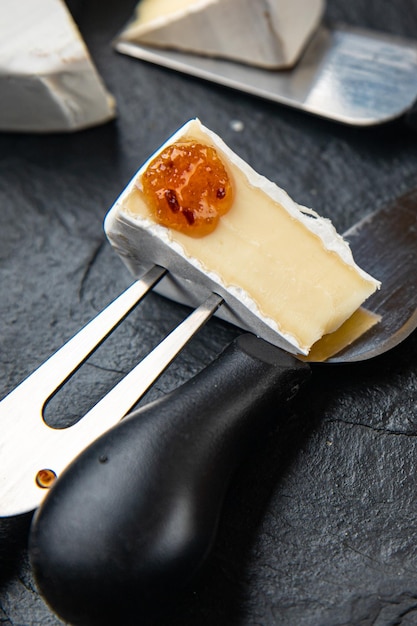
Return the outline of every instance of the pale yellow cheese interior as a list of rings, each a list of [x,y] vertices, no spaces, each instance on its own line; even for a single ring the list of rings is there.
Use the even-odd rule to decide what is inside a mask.
[[[205,271],[218,275],[226,288],[239,288],[257,307],[261,316],[274,321],[280,334],[293,337],[302,351],[306,354],[316,341],[340,327],[376,288],[376,282],[353,263],[345,262],[338,253],[328,249],[317,233],[310,231],[303,222],[293,216],[278,202],[260,188],[250,183],[246,174],[234,163],[224,159],[234,182],[235,199],[231,210],[221,218],[216,230],[211,234],[201,238],[196,238],[168,229],[170,240],[179,244],[186,258],[197,259]],[[141,190],[139,177],[122,201],[122,210],[135,217],[152,219]],[[198,136],[187,136],[186,140],[211,141]]]
[[[137,15],[136,19],[142,24],[147,24],[160,17],[169,15],[185,9],[191,5],[196,4],[196,0],[141,0],[137,8]]]
[[[360,306],[335,332],[323,336],[310,349],[308,356],[304,357],[304,360],[312,362],[323,362],[338,354],[344,349],[350,345],[374,326],[381,320],[380,316]]]

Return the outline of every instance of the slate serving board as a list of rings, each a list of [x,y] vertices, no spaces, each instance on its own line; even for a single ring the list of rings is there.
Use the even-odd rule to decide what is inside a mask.
[[[286,189],[296,200],[331,218],[340,232],[362,216],[417,185],[417,135],[401,121],[373,129],[351,129],[116,54],[109,44],[133,11],[135,1],[74,0],[69,4],[99,69],[118,102],[118,121],[98,128],[67,136],[0,135],[0,396],[5,394],[132,280],[105,240],[101,223],[108,208],[144,159],[183,122],[197,115],[251,165]],[[285,415],[277,415],[277,428],[239,471],[231,489],[213,554],[198,580],[179,597],[156,626],[325,626],[417,624],[417,407],[417,337],[415,333],[397,349],[373,361],[352,366],[316,366],[313,378]],[[47,407],[47,421],[56,426],[71,423],[82,413],[184,316],[186,309],[152,294]],[[38,596],[27,560],[26,543],[30,517],[0,520],[0,623],[17,626],[56,625],[61,623]],[[328,0],[326,18],[411,37],[417,33],[417,5],[415,1]],[[154,398],[182,383],[208,363],[238,332],[219,320],[212,320],[156,385],[144,401]],[[139,615],[132,617],[132,623],[141,624]]]

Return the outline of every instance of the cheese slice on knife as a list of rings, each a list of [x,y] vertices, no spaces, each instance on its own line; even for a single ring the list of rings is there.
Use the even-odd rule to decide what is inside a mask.
[[[324,0],[141,0],[137,6],[135,16],[120,36],[120,40],[164,48],[170,48],[203,55],[225,58],[267,68],[282,68],[292,66],[297,60],[310,37],[320,22],[324,8]]]
[[[107,92],[76,26],[63,0],[43,0],[39,2],[32,0],[2,0],[0,7],[0,131],[42,132],[57,132],[77,130],[109,121],[115,114],[115,104],[111,95]]]
[[[136,276],[153,263],[168,268],[170,273],[161,284],[162,293],[176,300],[196,306],[212,291],[222,296],[226,302],[221,308],[224,318],[296,354],[308,354],[312,345],[324,335],[336,331],[378,287],[379,283],[355,264],[349,247],[329,221],[298,205],[279,187],[259,174],[227,147],[219,137],[196,120],[191,120],[176,132],[139,170],[106,217],[105,230],[111,243]]]

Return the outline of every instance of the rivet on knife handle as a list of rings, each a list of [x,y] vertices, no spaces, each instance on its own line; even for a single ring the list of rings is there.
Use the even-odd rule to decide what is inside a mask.
[[[39,589],[53,609],[65,620],[78,624],[128,623],[129,615],[135,615],[140,623],[146,614],[165,602],[168,596],[187,583],[203,562],[213,544],[224,497],[233,472],[259,435],[265,431],[279,412],[280,405],[293,395],[309,374],[309,367],[275,347],[251,335],[242,335],[212,364],[177,390],[133,413],[90,446],[61,476],[36,514],[32,528],[30,546],[31,559]]]

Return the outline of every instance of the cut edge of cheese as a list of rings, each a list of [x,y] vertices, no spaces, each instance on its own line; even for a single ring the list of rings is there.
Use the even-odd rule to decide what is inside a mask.
[[[225,304],[221,309],[221,317],[244,329],[248,330],[293,353],[307,355],[313,344],[324,335],[331,333],[343,324],[379,286],[379,282],[356,265],[347,242],[338,234],[329,220],[318,216],[315,212],[295,203],[283,189],[253,170],[251,166],[232,151],[219,136],[203,126],[197,118],[186,123],[144,163],[107,215],[105,221],[105,231],[111,244],[136,277],[152,264],[163,265],[171,274],[161,283],[160,292],[176,301],[195,306],[210,292],[216,292],[224,298]],[[326,310],[326,303],[320,306],[318,327],[307,341],[302,340],[290,325],[263,311],[264,304],[237,281],[233,283],[225,279],[222,272],[202,258],[201,249],[210,249],[210,237],[217,237],[217,245],[221,245],[219,228],[211,235],[197,240],[157,224],[150,216],[146,204],[141,197],[141,176],[153,159],[167,146],[173,143],[192,140],[201,141],[214,146],[224,161],[235,180],[235,187],[243,187],[242,193],[246,196],[255,193],[267,198],[274,210],[279,207],[291,228],[298,228],[312,249],[319,250],[323,258],[343,269],[342,275],[358,283],[357,292],[342,294],[346,300],[350,300],[342,315]],[[299,312],[289,309],[285,311],[285,278],[274,275],[272,281],[284,280],[283,294],[278,291],[272,295],[279,304],[282,299],[284,314],[294,318]],[[333,306],[331,293],[327,294],[319,285],[313,285],[313,291],[306,282],[306,289],[319,301],[329,298],[329,307]],[[236,216],[231,216],[233,209],[220,219],[220,229],[235,228]],[[301,284],[305,277],[296,276],[291,278]],[[267,232],[275,238],[279,234],[267,227]],[[332,325],[325,327],[329,318]],[[190,249],[201,251],[194,254]],[[249,247],[249,255],[254,251]]]
[[[62,0],[44,0],[35,6],[32,0],[19,0],[19,2],[9,2],[1,9],[0,32],[0,89],[2,93],[0,100],[0,131],[45,133],[76,131],[108,122],[116,116],[115,99],[107,90],[84,41],[68,9]]]
[[[334,333],[327,334],[314,343],[306,357],[300,357],[307,362],[324,362],[336,355],[349,346],[381,321],[381,316],[363,307],[359,307]]]
[[[178,50],[185,52],[221,58],[270,69],[280,69],[292,67],[297,61],[309,40],[321,21],[325,4],[325,0],[232,0],[141,0],[136,9],[135,14],[117,39],[154,47]]]

